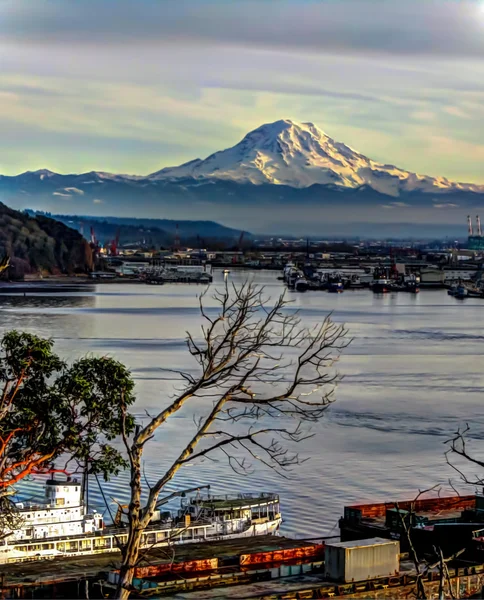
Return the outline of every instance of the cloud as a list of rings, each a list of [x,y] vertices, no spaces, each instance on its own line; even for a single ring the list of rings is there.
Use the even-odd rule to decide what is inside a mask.
[[[381,205],[383,208],[388,209],[402,208],[409,207],[410,205],[404,202],[391,202],[393,203],[385,204]]]
[[[410,116],[413,119],[421,121],[433,121],[436,119],[436,115],[434,112],[421,110],[423,111],[416,111],[411,113]]]
[[[94,198],[93,201],[94,204],[102,204],[105,202],[102,199]]]
[[[456,106],[449,106],[444,108],[443,107],[443,111],[448,114],[462,119],[469,119],[472,117],[469,115],[464,111],[460,108]]]
[[[150,43],[162,44],[175,40],[179,43],[199,42],[266,47],[313,49],[332,52],[370,51],[376,53],[483,57],[484,53],[484,37],[482,33],[482,9],[476,0],[460,0],[456,2],[412,0],[397,2],[393,0],[340,0],[336,1],[282,0],[275,2],[259,0],[232,0],[226,3],[215,0],[116,0],[84,0],[80,2],[67,2],[59,0],[14,0],[2,15],[0,33],[4,39],[32,43],[89,43],[99,45]]]
[[[64,188],[65,191],[71,193],[78,195],[84,195],[84,191],[75,187],[68,187]]]
[[[64,193],[55,191],[57,192],[53,192],[52,196],[57,196],[65,198],[71,198],[73,197],[69,194]]]
[[[458,204],[450,203],[437,203],[432,206],[437,209],[456,208],[460,206]]]

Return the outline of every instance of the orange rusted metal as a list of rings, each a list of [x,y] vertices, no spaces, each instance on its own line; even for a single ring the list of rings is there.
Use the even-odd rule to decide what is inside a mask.
[[[177,563],[165,563],[143,567],[136,567],[135,572],[135,577],[142,579],[155,577],[159,575],[174,572],[178,573],[181,572],[186,573],[190,572],[207,571],[213,570],[218,568],[218,558],[212,558],[210,559],[189,561]]]
[[[399,501],[398,505],[401,510],[415,510],[417,513],[422,512],[430,512],[444,510],[453,510],[457,511],[464,510],[473,510],[476,506],[476,500],[474,495],[470,496],[457,496],[434,498],[419,499],[415,501],[410,500],[404,501]],[[345,507],[345,511],[348,510],[359,511],[362,518],[373,518],[384,517],[387,509],[395,507],[395,502],[388,502],[386,503],[364,504],[358,504]]]
[[[275,563],[284,561],[318,556],[323,554],[325,545],[323,544],[314,544],[310,545],[299,547],[273,551],[247,554],[241,554],[239,564],[242,566],[256,564],[264,564]]]

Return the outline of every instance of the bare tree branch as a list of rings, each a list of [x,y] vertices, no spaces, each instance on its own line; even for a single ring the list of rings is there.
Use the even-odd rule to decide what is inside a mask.
[[[122,561],[117,598],[128,598],[134,568],[139,558],[141,537],[160,503],[159,496],[180,469],[201,459],[223,457],[234,471],[241,474],[249,474],[253,467],[251,460],[264,464],[284,476],[303,461],[292,447],[314,434],[302,425],[318,422],[334,399],[335,389],[341,378],[335,368],[340,355],[350,342],[345,326],[334,323],[329,316],[321,324],[309,329],[302,326],[298,315],[283,294],[271,304],[263,288],[247,283],[239,287],[227,285],[212,296],[218,310],[206,309],[204,292],[199,298],[200,310],[203,322],[199,337],[188,332],[186,341],[188,353],[194,358],[197,371],[165,370],[176,373],[184,386],[164,407],[129,439],[124,440],[130,457],[131,475],[131,497],[128,510],[129,534]],[[142,504],[141,461],[145,445],[165,422],[190,402],[200,415],[194,416],[195,432],[163,475],[149,486],[147,500]]]

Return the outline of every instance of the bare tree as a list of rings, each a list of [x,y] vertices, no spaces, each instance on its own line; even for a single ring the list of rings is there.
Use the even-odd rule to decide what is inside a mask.
[[[398,502],[393,503],[399,519],[401,532],[404,538],[409,551],[409,556],[414,566],[416,577],[416,586],[415,597],[418,599],[427,599],[423,578],[425,571],[428,565],[418,554],[412,540],[412,517],[416,512],[417,503],[422,496],[432,491],[437,490],[440,497],[440,489],[437,485],[425,490],[420,490],[412,501],[408,510],[402,511]]]
[[[328,316],[322,324],[310,330],[301,326],[300,320],[283,295],[271,304],[265,296],[263,288],[247,283],[239,288],[228,286],[214,295],[217,313],[205,308],[203,294],[200,299],[200,309],[203,320],[201,340],[188,333],[186,347],[198,366],[196,375],[183,371],[175,371],[183,381],[183,387],[169,403],[133,435],[122,433],[131,469],[129,506],[127,510],[128,528],[128,542],[123,546],[117,598],[128,599],[135,567],[139,562],[142,533],[151,520],[160,501],[159,496],[180,469],[202,457],[222,452],[236,473],[248,473],[251,459],[259,461],[281,473],[301,463],[298,454],[292,450],[293,443],[300,442],[311,435],[304,424],[319,421],[334,398],[334,389],[340,378],[333,365],[349,342],[345,327],[334,323]],[[191,401],[198,407],[208,404],[209,408],[196,421],[195,433],[163,475],[146,489],[147,499],[143,504],[142,459],[145,446],[163,424]]]
[[[469,451],[467,443],[467,438],[470,431],[470,427],[468,423],[463,429],[458,429],[449,440],[446,441],[448,448],[445,454],[447,464],[457,472],[464,483],[475,486],[480,486],[484,485],[484,474],[474,474],[471,476],[464,472],[464,465],[477,466],[479,470],[484,469],[484,457],[480,459],[475,456]],[[456,458],[459,464],[454,463]]]

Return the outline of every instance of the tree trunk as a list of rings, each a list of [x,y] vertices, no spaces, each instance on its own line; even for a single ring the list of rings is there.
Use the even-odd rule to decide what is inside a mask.
[[[134,574],[134,570],[138,561],[143,530],[141,526],[141,450],[138,448],[132,450],[131,459],[131,478],[130,482],[131,492],[131,497],[128,509],[128,517],[129,525],[127,542],[122,548],[122,559],[115,598],[118,600],[127,600],[130,595],[130,591]]]
[[[138,560],[142,531],[139,525],[139,518],[135,524],[133,521],[133,526],[128,537],[128,541],[123,551],[123,557],[121,567],[120,567],[116,594],[115,598],[118,600],[126,600],[129,598],[134,574],[134,570]]]

